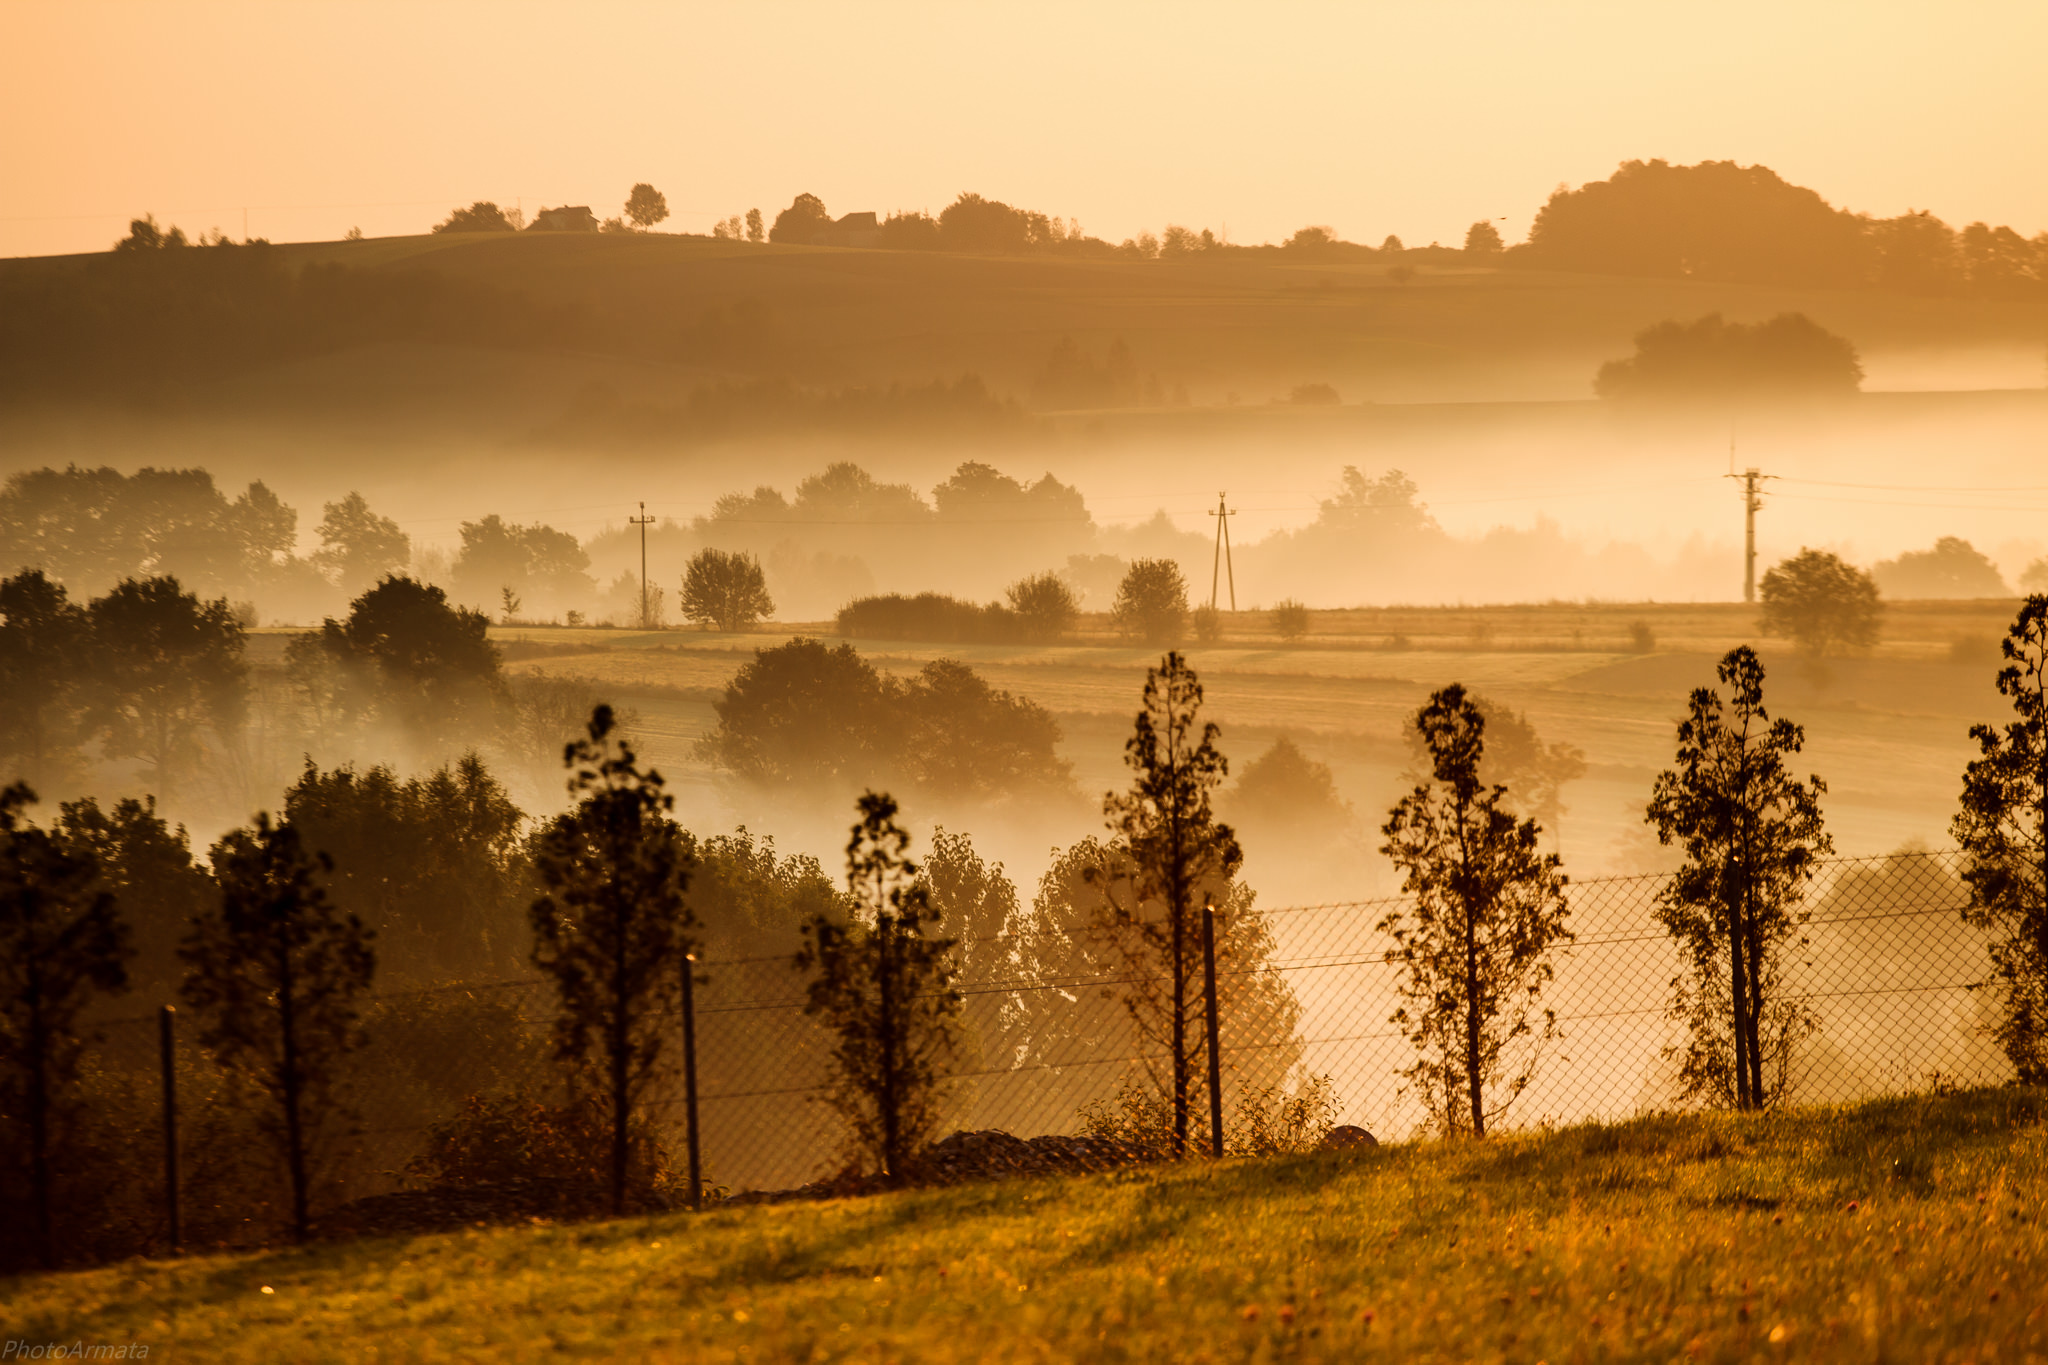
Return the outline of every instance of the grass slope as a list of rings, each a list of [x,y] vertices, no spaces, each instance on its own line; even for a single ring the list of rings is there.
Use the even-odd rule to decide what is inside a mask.
[[[2048,1232],[2043,1225],[2048,1163],[2040,1092],[2006,1090],[1759,1117],[1669,1116],[1477,1143],[1404,1145],[1357,1156],[1322,1155],[919,1192],[864,1200],[454,1234],[262,1254],[122,1265],[0,1285],[0,1319],[23,1341],[150,1342],[150,1358],[223,1360],[638,1358],[656,1360],[1812,1360],[2037,1360],[2048,1348]]]

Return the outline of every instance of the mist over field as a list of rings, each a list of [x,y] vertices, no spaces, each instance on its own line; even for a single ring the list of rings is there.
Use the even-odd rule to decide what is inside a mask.
[[[218,219],[138,173],[122,213],[1,217],[0,318],[0,924],[0,1123],[25,1134],[0,1177],[1,1270],[196,1248],[699,1208],[1190,1159],[1306,1157],[1721,1108],[1745,1113],[2048,1080],[2038,729],[1972,730],[2038,714],[2048,665],[2048,239],[2035,198],[1984,183],[1935,212],[1862,162],[1791,149],[1767,165],[1658,124],[1673,145],[1570,152],[1490,181],[1389,176],[1362,206],[1356,167],[1305,173],[1286,141],[1241,209],[1160,158],[1156,207],[1077,149],[1070,189],[998,138],[920,173],[862,157],[805,181],[839,133],[791,143],[774,175],[634,168],[602,192],[414,195],[400,156],[389,188]],[[901,141],[874,101],[820,112],[780,85],[729,136],[754,148],[795,109]],[[1765,1212],[1781,1197],[1730,1184],[1714,1209]],[[1935,1178],[1902,1157],[1884,1178],[1917,1189]],[[73,173],[35,149],[45,196]],[[178,1143],[195,1154],[180,1232]]]

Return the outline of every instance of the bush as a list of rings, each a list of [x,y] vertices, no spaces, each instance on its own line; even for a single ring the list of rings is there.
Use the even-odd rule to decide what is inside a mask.
[[[1654,650],[1656,642],[1654,631],[1647,622],[1638,620],[1630,623],[1628,629],[1631,651],[1640,654],[1648,654]]]
[[[595,1199],[610,1186],[611,1116],[603,1097],[593,1093],[553,1105],[515,1095],[467,1096],[457,1114],[429,1128],[423,1153],[407,1166],[407,1177],[423,1185],[444,1187],[492,1186],[518,1180],[543,1181]],[[662,1207],[686,1194],[687,1178],[673,1171],[668,1152],[648,1121],[637,1117],[629,1126],[628,1189],[637,1200]]]
[[[1291,643],[1304,638],[1309,630],[1310,621],[1309,612],[1305,605],[1297,600],[1291,598],[1280,601],[1272,610],[1271,621],[1274,630],[1282,639]]]
[[[1178,565],[1170,559],[1141,559],[1133,562],[1121,583],[1112,612],[1112,622],[1125,640],[1169,647],[1180,642],[1189,612],[1185,580]]]
[[[1019,614],[999,604],[980,605],[944,594],[928,592],[910,596],[895,594],[858,598],[841,608],[836,616],[836,632],[842,637],[958,643],[1011,643],[1025,639],[1029,628]]]
[[[1222,614],[1214,605],[1206,604],[1197,608],[1190,614],[1193,631],[1198,642],[1205,645],[1213,645],[1220,640],[1222,633]]]
[[[1013,584],[1006,591],[1009,607],[1024,635],[1034,641],[1056,640],[1074,627],[1080,613],[1079,601],[1072,587],[1056,573],[1047,572],[1024,578]]]

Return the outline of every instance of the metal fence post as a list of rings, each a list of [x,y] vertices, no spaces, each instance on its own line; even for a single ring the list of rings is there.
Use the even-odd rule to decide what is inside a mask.
[[[177,1116],[174,1061],[174,1007],[164,1004],[159,1013],[159,1033],[162,1095],[163,1158],[165,1201],[170,1249],[174,1254],[181,1248],[178,1167]]]
[[[1224,1141],[1220,1079],[1220,1027],[1218,1001],[1213,905],[1210,897],[1204,893],[1202,916],[1202,935],[1204,955],[1204,986],[1206,1017],[1206,1040],[1212,1156],[1219,1159],[1224,1155]]]
[[[694,1027],[694,977],[695,953],[686,953],[682,965],[682,1015],[687,1146],[690,1187],[690,1205],[693,1211],[702,1211],[702,1189],[695,1034]]]

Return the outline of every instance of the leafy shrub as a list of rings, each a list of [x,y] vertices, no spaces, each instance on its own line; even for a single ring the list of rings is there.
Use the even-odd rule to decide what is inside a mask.
[[[1629,623],[1628,632],[1632,651],[1641,654],[1648,654],[1654,650],[1656,642],[1654,631],[1647,622],[1639,620]]]
[[[910,596],[895,594],[858,598],[838,610],[835,630],[840,637],[941,642],[1016,642],[1026,638],[1028,627],[1012,609],[995,603],[983,606],[944,594],[928,592]]]
[[[596,1195],[610,1185],[611,1116],[604,1097],[593,1091],[556,1105],[515,1095],[467,1096],[456,1114],[430,1127],[422,1154],[407,1166],[408,1177],[427,1186],[478,1187],[520,1180],[543,1181]],[[628,1128],[628,1188],[637,1199],[660,1206],[677,1199],[688,1179],[675,1173],[666,1147],[647,1119],[638,1116]]]
[[[1009,607],[1024,635],[1035,641],[1055,640],[1072,629],[1080,614],[1079,600],[1071,586],[1056,573],[1048,572],[1024,578],[1013,584],[1006,591]]]
[[[1298,1076],[1292,1086],[1272,1085],[1248,1088],[1238,1094],[1224,1123],[1224,1147],[1227,1155],[1250,1156],[1313,1151],[1335,1126],[1338,1105],[1330,1077],[1318,1074]],[[1127,1077],[1114,1096],[1089,1103],[1079,1112],[1084,1137],[1115,1145],[1142,1162],[1170,1160],[1173,1149],[1173,1108],[1171,1098],[1141,1077]],[[1190,1144],[1206,1150],[1207,1104],[1205,1083],[1197,1082],[1195,1112],[1203,1116],[1198,1125],[1204,1140]]]
[[[1307,607],[1296,599],[1288,598],[1277,603],[1271,612],[1271,622],[1274,630],[1284,640],[1290,642],[1298,641],[1306,636],[1309,630],[1310,619]]]
[[[1193,631],[1198,642],[1205,645],[1213,645],[1220,640],[1222,633],[1222,617],[1220,611],[1212,605],[1205,605],[1195,609],[1190,615]]]
[[[1120,585],[1112,613],[1112,623],[1125,639],[1157,646],[1173,646],[1181,639],[1189,611],[1186,584],[1178,564],[1169,559],[1140,559],[1133,562]]]

